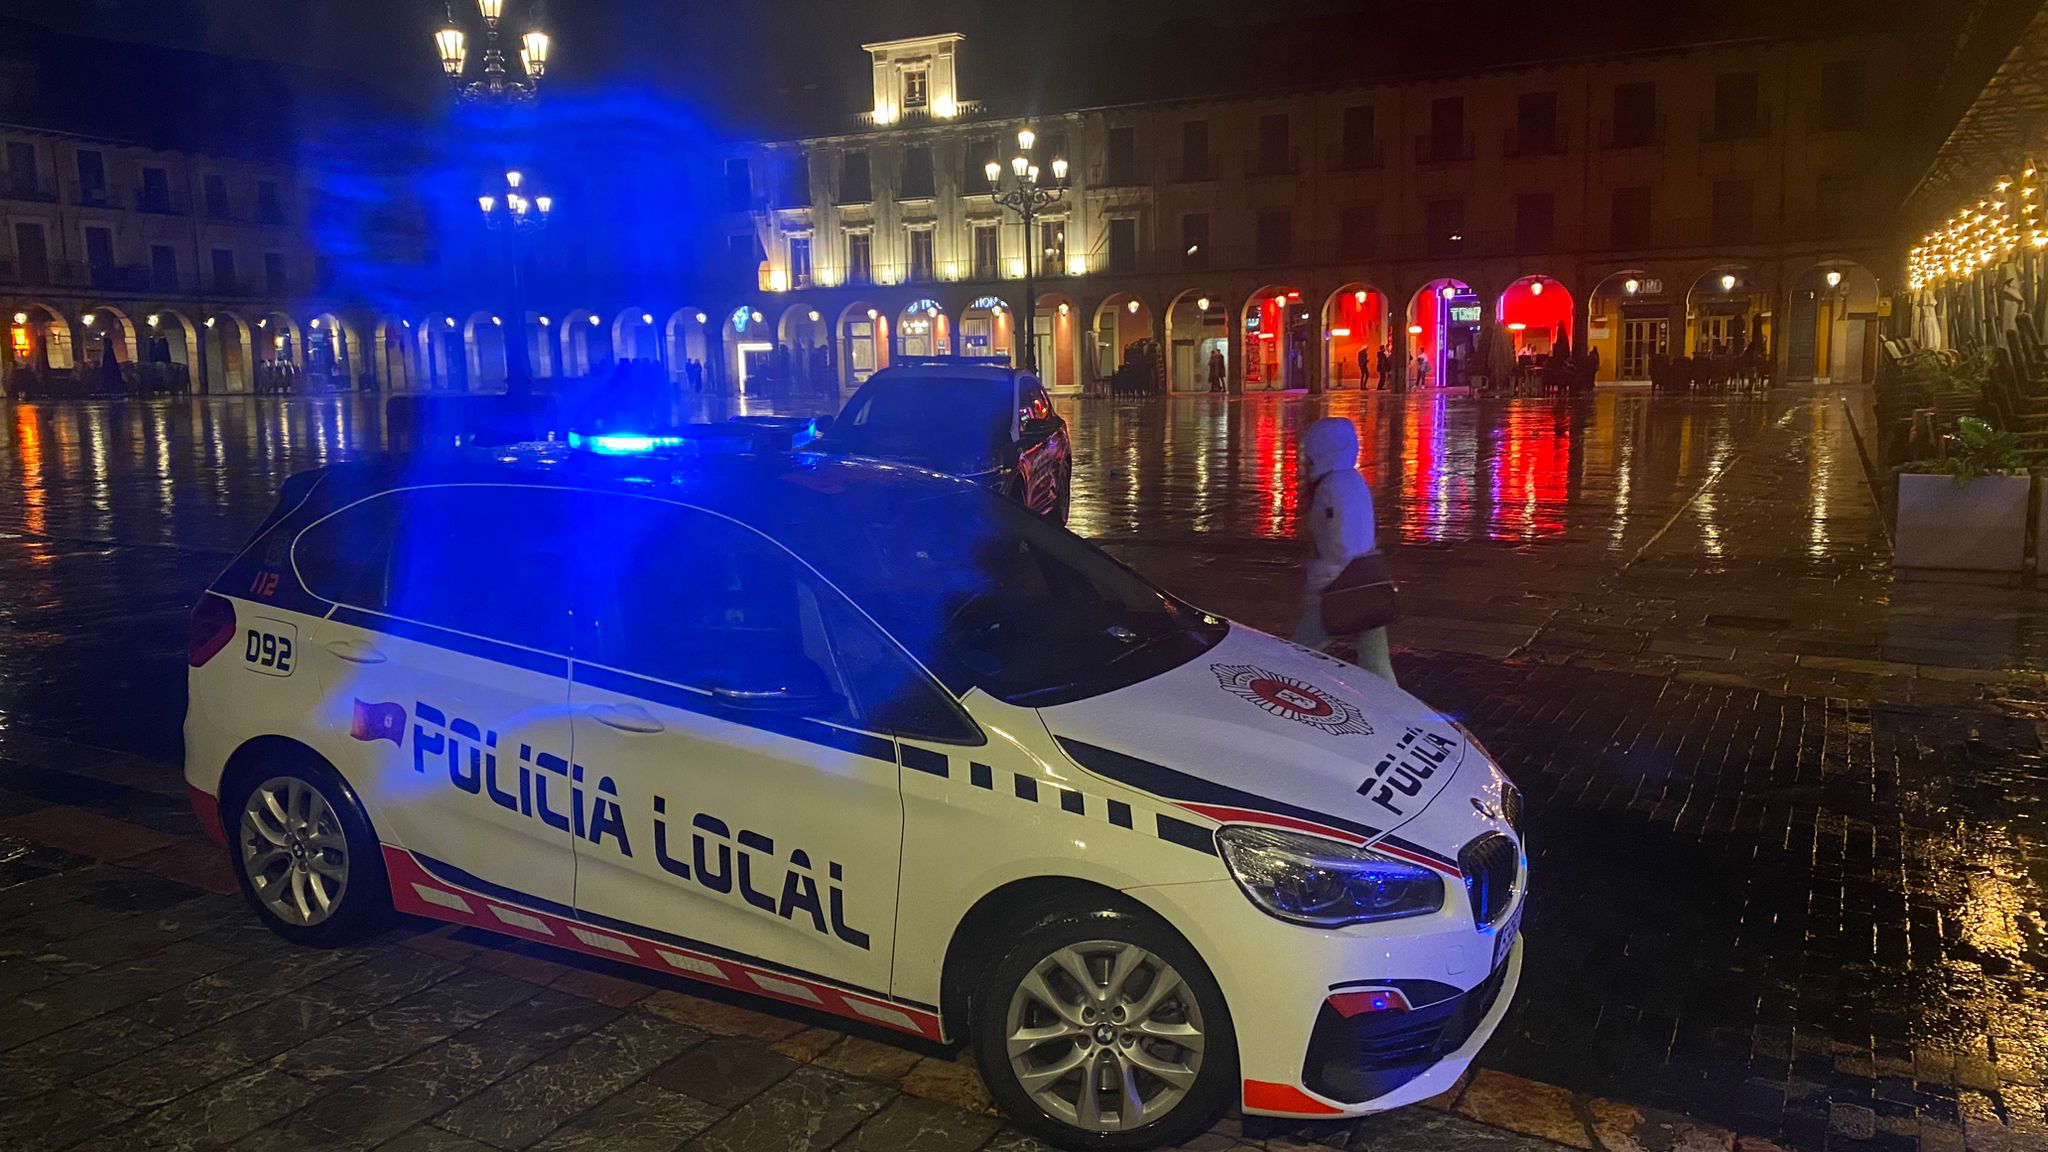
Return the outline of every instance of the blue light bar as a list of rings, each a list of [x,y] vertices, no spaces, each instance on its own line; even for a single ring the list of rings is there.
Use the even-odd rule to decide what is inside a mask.
[[[664,448],[681,447],[687,440],[680,436],[662,436],[628,433],[586,435],[572,431],[569,438],[571,447],[601,455],[642,455]]]

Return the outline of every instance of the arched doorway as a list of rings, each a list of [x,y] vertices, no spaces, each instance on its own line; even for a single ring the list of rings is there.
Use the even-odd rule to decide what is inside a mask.
[[[1324,306],[1324,333],[1326,348],[1326,379],[1330,388],[1363,387],[1376,377],[1382,389],[1391,385],[1379,368],[1379,354],[1387,344],[1388,300],[1383,293],[1363,282],[1344,285],[1333,293]]]
[[[386,317],[379,321],[374,331],[375,353],[374,370],[382,387],[392,393],[411,392],[415,387],[415,359],[411,353],[410,322]]]
[[[1166,348],[1170,386],[1177,391],[1227,390],[1228,364],[1230,358],[1228,312],[1222,294],[1211,291],[1191,290],[1178,295],[1166,308]],[[1223,369],[1220,380],[1212,379],[1213,355],[1221,353]]]
[[[831,390],[834,386],[829,363],[831,343],[822,313],[810,303],[800,303],[785,309],[778,323],[778,347],[775,358],[778,375],[786,369],[789,379],[784,383],[803,389]]]
[[[1075,302],[1064,294],[1048,293],[1038,299],[1033,320],[1036,336],[1034,348],[1036,369],[1045,386],[1052,391],[1075,392],[1081,388],[1079,340],[1080,318]]]
[[[1152,363],[1151,379],[1141,382],[1146,389],[1163,387],[1163,363],[1159,354],[1153,311],[1140,297],[1130,293],[1118,293],[1103,301],[1096,311],[1092,327],[1095,379],[1107,382],[1125,362],[1134,358],[1149,358]]]
[[[1001,358],[1012,363],[1020,362],[1017,352],[1014,331],[1017,318],[1007,302],[998,296],[984,295],[974,300],[961,315],[959,330],[959,353],[964,356],[983,358]]]
[[[33,395],[52,386],[54,375],[70,376],[76,369],[77,353],[72,325],[56,307],[36,302],[24,302],[12,312],[9,331],[7,387],[11,396]]]
[[[1283,286],[1263,288],[1246,302],[1243,313],[1244,344],[1244,391],[1302,389],[1310,387],[1309,341],[1313,330],[1300,290]]]
[[[356,390],[363,365],[362,348],[353,328],[337,313],[326,312],[309,319],[306,340],[305,370],[312,388]]]
[[[1565,284],[1545,275],[1529,275],[1513,281],[1497,298],[1495,310],[1501,336],[1497,343],[1501,355],[1509,362],[1485,365],[1488,375],[1498,378],[1505,371],[1510,379],[1520,384],[1537,382],[1546,362],[1562,357],[1575,357],[1581,350],[1574,347],[1572,329],[1577,308]]]
[[[611,342],[600,338],[601,317],[587,309],[575,309],[563,317],[559,336],[562,354],[562,375],[567,378],[585,378],[601,374],[610,360]]]
[[[725,379],[731,381],[737,394],[745,395],[761,389],[774,370],[775,348],[774,333],[767,327],[765,313],[749,305],[741,305],[728,315],[722,332],[725,351]]]
[[[1425,285],[1411,298],[1408,309],[1409,345],[1415,357],[1406,367],[1408,382],[1414,386],[1456,387],[1466,384],[1474,368],[1483,307],[1468,283],[1452,278],[1442,278]]]
[[[673,313],[666,323],[667,354],[671,378],[677,382],[688,384],[691,380],[690,364],[696,363],[696,382],[701,385],[710,359],[707,326],[710,317],[703,310],[685,306]]]
[[[433,391],[467,391],[470,375],[470,365],[463,337],[454,318],[443,314],[429,314],[417,330],[420,347],[420,357],[424,365],[427,385]]]
[[[1642,269],[1628,269],[1608,275],[1595,287],[1588,302],[1587,351],[1600,357],[1595,382],[1648,383],[1653,364],[1671,355],[1673,299],[1664,280]]]
[[[246,320],[233,312],[220,312],[205,318],[201,323],[205,353],[206,375],[210,391],[233,394],[252,392],[255,386],[256,359],[252,329]]]
[[[1784,336],[1788,379],[1831,383],[1869,383],[1874,376],[1879,325],[1877,312],[1879,288],[1876,278],[1866,268],[1849,260],[1820,264],[1801,274],[1791,294]]]
[[[550,379],[557,375],[557,367],[553,334],[553,316],[528,310],[523,328],[528,350],[528,368],[534,379]]]
[[[102,361],[111,355],[117,364],[123,366],[124,378],[134,371],[125,367],[136,363],[138,354],[136,325],[122,309],[109,305],[95,305],[81,313],[80,322],[86,333],[82,359],[89,390],[105,390],[110,386],[105,380]]]
[[[1705,357],[1738,356],[1753,345],[1768,351],[1773,346],[1770,329],[1772,305],[1769,287],[1753,268],[1743,265],[1728,265],[1709,270],[1694,281],[1686,296],[1687,331],[1686,354]]]
[[[897,317],[897,349],[900,356],[913,358],[948,355],[951,348],[949,317],[934,299],[925,298],[912,302]]]
[[[614,354],[620,360],[663,362],[662,336],[652,313],[638,309],[628,309],[616,315],[612,327]]]
[[[463,331],[468,377],[474,391],[501,390],[506,384],[508,368],[502,316],[480,311],[471,314],[464,325]]]
[[[891,345],[888,317],[873,304],[866,301],[856,301],[843,308],[838,319],[840,380],[842,391],[858,388],[874,372],[888,364]]]
[[[189,394],[198,390],[198,345],[197,329],[189,319],[176,310],[166,309],[146,315],[145,322],[147,335],[141,358],[149,387],[153,390]]]

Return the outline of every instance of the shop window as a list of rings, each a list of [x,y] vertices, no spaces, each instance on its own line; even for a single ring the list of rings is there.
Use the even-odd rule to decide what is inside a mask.
[[[865,285],[871,283],[873,278],[872,247],[872,234],[865,232],[852,232],[847,235],[847,282],[856,285]]]
[[[976,280],[992,280],[999,277],[999,232],[996,224],[975,224],[972,229],[973,255],[973,275]]]
[[[1108,271],[1114,274],[1135,272],[1137,268],[1137,244],[1136,219],[1128,217],[1119,217],[1108,220]]]
[[[1824,63],[1821,72],[1821,93],[1820,126],[1825,130],[1853,130],[1863,126],[1866,99],[1865,68],[1862,59],[1846,59]]]
[[[1549,192],[1519,194],[1516,198],[1516,250],[1525,253],[1550,252],[1555,246],[1555,222],[1554,195]]]
[[[840,203],[866,203],[872,201],[870,159],[865,151],[847,152],[841,159],[841,176],[838,199]]]
[[[1447,198],[1427,201],[1425,207],[1427,253],[1432,256],[1458,255],[1463,252],[1465,246],[1464,225],[1464,200]]]
[[[789,238],[787,251],[788,267],[788,282],[792,288],[804,288],[812,285],[812,239],[808,236]]]
[[[1724,140],[1752,137],[1761,134],[1761,110],[1759,102],[1759,75],[1754,71],[1722,74],[1716,78],[1710,138]]]
[[[1268,265],[1290,263],[1293,255],[1293,212],[1287,208],[1259,211],[1256,221],[1256,261]]]
[[[1347,106],[1343,113],[1341,141],[1338,168],[1343,169],[1356,169],[1375,166],[1377,162],[1376,113],[1372,105]]]
[[[928,146],[913,146],[906,149],[903,160],[902,177],[899,196],[903,198],[930,198],[935,196],[935,185],[932,152]]]
[[[1652,212],[1652,187],[1645,185],[1619,187],[1613,190],[1611,206],[1610,231],[1610,247],[1617,249],[1642,249],[1652,246],[1653,221]]]
[[[1657,89],[1654,82],[1642,81],[1618,84],[1613,88],[1613,104],[1608,139],[1609,147],[1630,148],[1648,146],[1657,142]]]
[[[1137,159],[1135,141],[1135,129],[1130,125],[1112,127],[1108,130],[1105,172],[1105,182],[1112,185],[1137,183]]]
[[[913,228],[908,231],[908,246],[909,258],[908,277],[914,281],[928,281],[934,279],[935,270],[934,255],[934,233],[931,227]]]
[[[1712,240],[1718,244],[1747,242],[1753,236],[1754,196],[1752,182],[1747,180],[1722,180],[1713,182],[1711,230]]]
[[[1206,213],[1192,213],[1181,216],[1182,267],[1190,272],[1210,268],[1210,216]]]
[[[1557,92],[1553,91],[1522,93],[1517,100],[1517,120],[1513,144],[1515,153],[1523,155],[1541,155],[1554,153],[1560,150]]]
[[[727,161],[725,167],[725,178],[726,206],[728,210],[737,212],[748,211],[751,206],[751,178],[749,161],[744,158],[734,158]]]
[[[1350,262],[1374,258],[1377,245],[1377,219],[1376,204],[1352,204],[1341,207],[1339,217],[1339,257]]]
[[[1205,180],[1211,178],[1210,137],[1210,128],[1208,120],[1192,120],[1182,123],[1182,138],[1181,179],[1186,180]]]

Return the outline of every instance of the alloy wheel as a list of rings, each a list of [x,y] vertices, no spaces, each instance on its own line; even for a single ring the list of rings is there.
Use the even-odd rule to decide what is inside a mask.
[[[241,860],[252,888],[265,907],[286,924],[309,927],[323,923],[336,912],[345,893],[349,876],[347,838],[337,815],[316,787],[298,778],[283,775],[258,784],[244,803],[239,832]]]
[[[1141,946],[1126,941],[1096,940],[1065,946],[1035,964],[1013,992],[1007,1015],[1007,1049],[1012,1072],[1024,1090],[1049,1116],[1090,1132],[1123,1132],[1157,1122],[1179,1105],[1198,1080],[1205,1045],[1201,1013],[1192,992],[1171,965]]]

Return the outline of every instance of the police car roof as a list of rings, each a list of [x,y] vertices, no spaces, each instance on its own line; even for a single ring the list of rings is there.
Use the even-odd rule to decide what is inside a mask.
[[[316,494],[315,503],[329,508],[390,488],[440,484],[495,484],[574,488],[676,499],[746,520],[775,519],[777,511],[838,499],[909,502],[977,489],[967,481],[899,462],[801,452],[697,454],[687,451],[605,456],[549,442],[403,456],[375,456],[322,468],[324,498]]]

